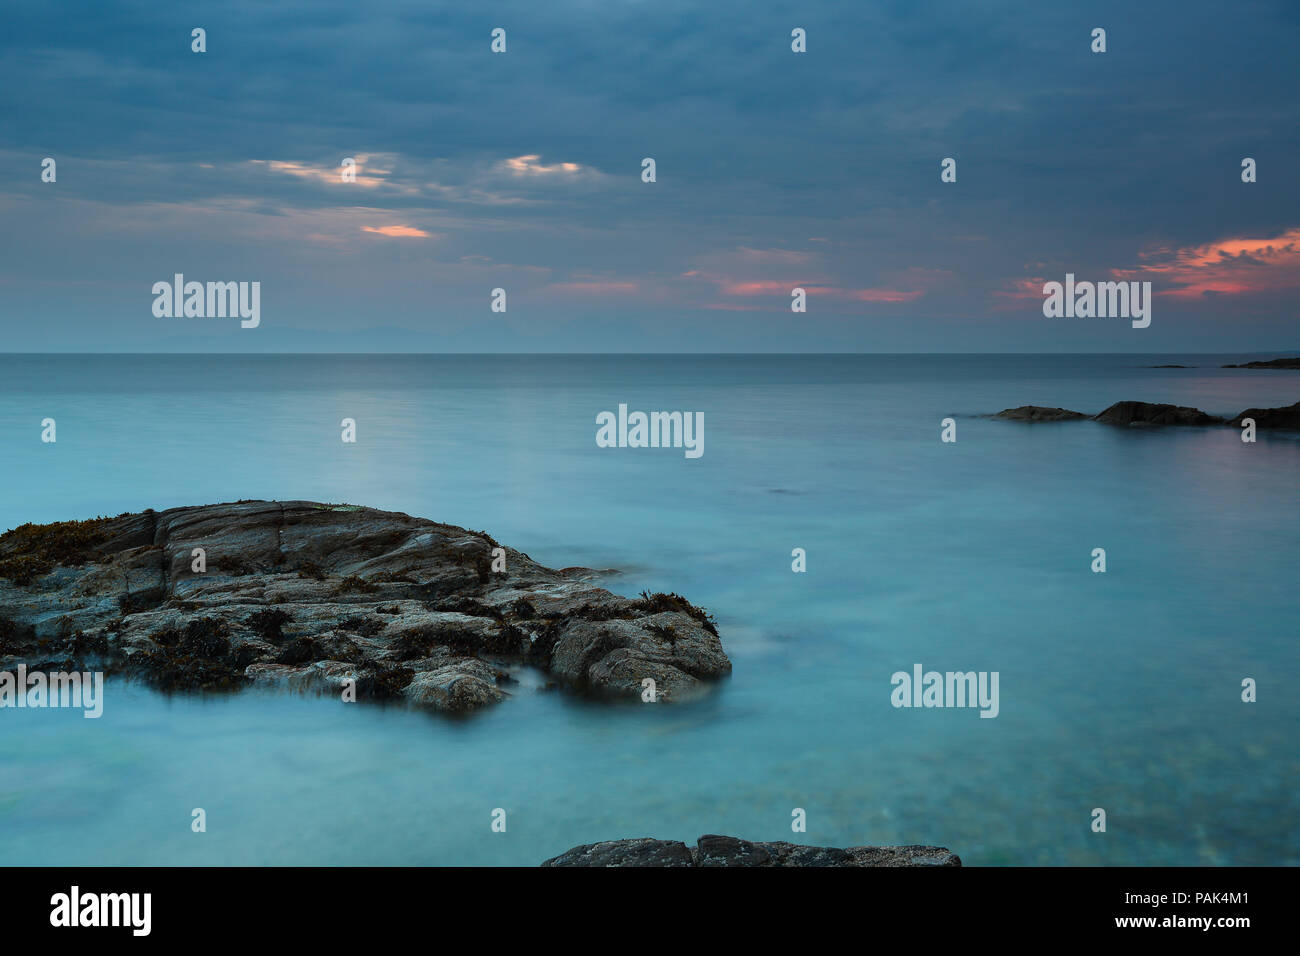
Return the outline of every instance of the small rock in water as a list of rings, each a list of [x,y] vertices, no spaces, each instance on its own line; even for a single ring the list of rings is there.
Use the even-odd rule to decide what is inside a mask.
[[[1000,419],[1030,422],[1050,422],[1081,419],[1088,418],[1086,414],[1066,409],[1028,405],[1006,409],[993,416]]]

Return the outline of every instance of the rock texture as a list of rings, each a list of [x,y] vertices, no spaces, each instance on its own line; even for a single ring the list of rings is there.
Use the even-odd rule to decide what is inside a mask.
[[[1060,408],[1026,405],[1015,408],[1010,408],[997,413],[994,417],[999,419],[1030,422],[1049,422],[1085,419],[1089,416],[1079,412]]]
[[[503,547],[486,534],[393,512],[301,501],[246,501],[44,525],[24,525],[0,536],[0,671],[22,664],[46,670],[96,669],[133,675],[163,689],[237,688],[253,683],[337,693],[354,680],[358,698],[396,698],[443,711],[469,711],[505,698],[513,669],[529,664],[575,689],[622,696],[641,695],[643,678],[654,678],[659,698],[670,700],[689,694],[732,669],[710,616],[675,594],[648,594],[629,600],[594,585],[600,571],[546,568],[515,549],[504,548],[507,571],[492,571],[493,549]],[[195,549],[203,549],[207,570],[194,572]]]
[[[1114,404],[1095,417],[1096,421],[1108,424],[1136,427],[1159,425],[1211,425],[1222,424],[1225,420],[1190,407],[1131,401],[1122,401]]]
[[[540,865],[547,867],[878,867],[961,866],[961,860],[946,848],[928,846],[852,847],[846,849],[806,846],[782,842],[751,842],[727,836],[707,835],[700,837],[695,848],[681,842],[644,838],[609,841],[576,847]]]

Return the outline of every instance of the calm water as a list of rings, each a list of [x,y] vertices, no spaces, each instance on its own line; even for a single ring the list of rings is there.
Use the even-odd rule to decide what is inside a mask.
[[[1022,403],[1060,405],[1094,414],[1117,399],[1169,401],[1223,414],[1300,400],[1300,372],[1220,370],[1237,356],[1118,356],[0,357],[0,526],[255,497],[363,503],[486,530],[545,564],[623,568],[611,588],[677,590],[716,613],[735,675],[694,705],[601,705],[527,689],[490,711],[459,721],[406,709],[262,692],[225,697],[165,697],[135,685],[110,684],[102,720],[59,711],[0,710],[0,862],[31,864],[535,864],[578,843],[642,835],[691,840],[706,831],[819,844],[942,843],[971,864],[1300,864],[1295,790],[1300,776],[1296,570],[1300,565],[1300,439],[1263,434],[1250,446],[1232,428],[1126,432],[1086,422],[1028,426],[973,417]],[[927,669],[999,671],[1001,716],[990,721],[971,709],[893,709],[889,675],[919,662]],[[596,448],[594,416],[623,402],[632,409],[703,411],[706,452]],[[958,443],[939,442],[939,420],[958,418]],[[1258,679],[1259,703],[1240,703],[1240,680]],[[341,418],[357,419],[358,444],[340,443]],[[1091,808],[1108,810],[1108,833],[1090,833]],[[57,419],[58,444],[40,443],[40,420]],[[807,809],[807,834],[790,833],[791,808]],[[1092,548],[1107,549],[1108,573],[1089,572]],[[190,832],[191,808],[207,810],[208,833]],[[807,549],[808,573],[790,572],[793,547]],[[1141,368],[1164,361],[1209,366],[1185,371]],[[489,829],[495,807],[508,810],[506,834]]]

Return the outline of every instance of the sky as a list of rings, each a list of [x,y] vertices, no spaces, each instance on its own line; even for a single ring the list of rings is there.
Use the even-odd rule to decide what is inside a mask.
[[[795,352],[1300,352],[1296,302],[1300,287],[1300,4],[1293,2],[933,2],[573,0],[455,4],[373,1],[10,3],[0,13],[0,220],[0,351]],[[1149,328],[1118,318],[1045,318],[1042,285],[1070,274],[1083,281],[1151,281],[1154,295]],[[260,282],[260,325],[244,329],[236,318],[155,316],[153,285],[181,273],[187,281]],[[791,311],[793,288],[806,289],[807,312]],[[1257,182],[1242,183],[1243,158],[1255,159]],[[956,160],[956,182],[941,181],[943,159]],[[205,30],[206,52],[192,52],[192,29]],[[791,50],[793,29],[806,31],[806,53]],[[505,30],[506,52],[491,51],[493,29]],[[495,288],[506,290],[506,312],[491,311]],[[356,182],[343,182],[343,159],[356,160]],[[1096,27],[1105,29],[1106,52],[1092,52]],[[655,159],[655,182],[642,181],[644,158]],[[55,182],[41,180],[45,158],[55,159]]]

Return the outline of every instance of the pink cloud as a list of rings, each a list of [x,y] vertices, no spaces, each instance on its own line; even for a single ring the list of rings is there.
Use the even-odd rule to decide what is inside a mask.
[[[1013,280],[1009,284],[1010,288],[1002,290],[995,290],[992,294],[997,297],[1017,300],[1042,299],[1044,295],[1042,289],[1047,279],[1037,277]]]
[[[767,280],[753,281],[740,281],[725,279],[719,279],[720,292],[726,295],[743,296],[776,295],[789,295],[792,288],[799,285],[798,281],[792,284],[783,282]]]
[[[1132,268],[1109,269],[1109,278],[1128,281],[1152,281],[1155,294],[1174,298],[1195,299],[1207,295],[1242,296],[1300,290],[1300,227],[1290,227],[1274,238],[1229,237],[1198,245],[1178,247],[1154,246],[1138,251],[1139,264]],[[993,295],[1011,299],[1041,299],[1043,285],[1048,279],[1036,277],[1010,280],[1008,289],[997,291]],[[1026,268],[1044,269],[1045,263],[1033,263]],[[1076,275],[1076,279],[1089,279],[1097,276]],[[1053,276],[1054,281],[1061,281],[1063,274]]]
[[[1226,238],[1200,245],[1175,248],[1161,247],[1145,250],[1138,255],[1146,261],[1133,270],[1112,270],[1116,278],[1156,280],[1174,287],[1159,290],[1158,294],[1181,298],[1195,298],[1206,294],[1239,295],[1284,291],[1300,288],[1300,227],[1291,227],[1277,237],[1259,239],[1243,237]]]
[[[743,297],[766,296],[789,296],[794,288],[803,288],[809,297],[826,297],[865,302],[898,303],[913,301],[925,293],[920,290],[903,290],[887,288],[844,288],[833,286],[812,284],[799,281],[785,281],[765,280],[741,281],[718,278],[719,290],[724,295]]]
[[[948,270],[914,267],[893,270],[879,276],[879,285],[856,286],[836,281],[822,265],[822,252],[793,249],[756,248],[741,246],[698,257],[695,268],[681,273],[681,278],[712,284],[721,300],[705,307],[731,311],[747,311],[786,307],[793,288],[803,288],[809,297],[861,303],[896,304],[911,302],[927,294],[928,290],[951,281],[954,275]],[[741,305],[728,300],[770,298],[770,304]]]
[[[850,291],[850,297],[859,301],[876,302],[899,303],[912,301],[925,294],[921,291],[907,291],[888,289],[859,289]]]

